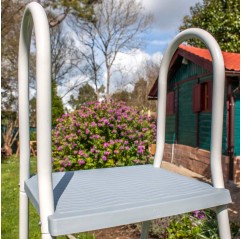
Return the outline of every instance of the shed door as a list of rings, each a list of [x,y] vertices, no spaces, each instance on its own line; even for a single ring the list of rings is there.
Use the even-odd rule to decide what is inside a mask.
[[[196,114],[193,110],[193,92],[192,90],[195,84],[195,82],[191,81],[184,83],[179,86],[178,109],[178,144],[188,145],[194,147],[196,146]]]

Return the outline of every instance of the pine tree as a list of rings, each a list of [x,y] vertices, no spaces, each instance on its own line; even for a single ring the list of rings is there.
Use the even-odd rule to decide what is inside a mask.
[[[94,89],[88,83],[79,88],[79,92],[77,98],[74,98],[74,96],[71,96],[69,102],[70,105],[75,109],[79,109],[79,107],[83,104],[87,102],[94,101],[98,100],[97,99],[97,96]]]
[[[55,126],[57,122],[56,120],[61,117],[64,113],[64,108],[63,103],[60,97],[58,96],[57,91],[57,85],[55,81],[52,81],[52,125]]]

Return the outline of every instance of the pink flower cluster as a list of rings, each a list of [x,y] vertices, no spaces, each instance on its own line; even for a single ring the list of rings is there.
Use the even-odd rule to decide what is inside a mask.
[[[62,116],[62,118],[58,119],[58,123],[52,133],[53,142],[52,146],[53,164],[54,171],[65,171],[83,169],[106,167],[121,166],[151,163],[152,159],[148,149],[151,144],[155,142],[156,134],[156,128],[155,121],[145,114],[140,114],[137,109],[129,107],[122,102],[112,101],[109,103],[90,102],[82,106],[80,110]]]

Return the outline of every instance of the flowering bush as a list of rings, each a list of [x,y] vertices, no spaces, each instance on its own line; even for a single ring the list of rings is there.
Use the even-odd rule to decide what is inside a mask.
[[[112,101],[108,103],[90,102],[80,108],[81,109],[70,114],[66,114],[56,121],[58,122],[52,133],[53,142],[52,147],[52,153],[53,169],[56,171],[66,171],[84,169],[109,167],[151,163],[152,158],[149,152],[148,147],[155,141],[156,135],[156,126],[154,120],[149,117],[145,114],[140,114],[136,109],[128,107],[122,102]]]

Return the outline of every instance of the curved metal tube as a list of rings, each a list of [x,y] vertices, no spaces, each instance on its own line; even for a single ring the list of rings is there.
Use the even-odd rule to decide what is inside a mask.
[[[213,64],[213,87],[212,110],[211,137],[211,171],[213,186],[217,188],[224,188],[223,176],[221,159],[222,155],[222,143],[223,121],[224,95],[225,77],[225,70],[223,56],[218,44],[214,38],[207,32],[201,29],[191,28],[180,33],[175,37],[168,47],[163,57],[159,74],[158,91],[158,104],[157,131],[156,152],[154,162],[154,167],[160,167],[162,160],[164,151],[165,137],[166,107],[167,81],[168,70],[173,55],[178,47],[182,42],[192,38],[197,38],[204,42],[211,53]],[[219,234],[221,239],[231,239],[231,235],[230,231],[228,213],[226,205],[216,208],[217,217],[219,226]]]
[[[166,106],[167,82],[167,78],[169,66],[171,59],[175,52],[178,47],[182,42],[192,38],[197,38],[204,42],[211,54],[213,62],[213,88],[212,111],[211,140],[211,171],[213,183],[214,187],[219,188],[223,188],[224,186],[222,168],[221,160],[222,152],[222,143],[223,121],[224,94],[225,74],[225,70],[223,56],[218,44],[214,38],[207,32],[201,29],[192,28],[184,31],[178,34],[172,41],[168,47],[166,51],[162,60],[159,76],[158,89],[158,110],[157,133],[157,140],[156,144],[157,146],[156,153],[154,161],[154,167],[160,167],[162,161],[164,149],[165,139]]]
[[[29,56],[31,37],[33,25],[35,30],[37,54],[36,72],[37,90],[37,162],[38,178],[39,200],[42,238],[51,238],[48,233],[48,223],[47,219],[49,215],[53,214],[54,210],[53,190],[52,183],[51,146],[51,64],[50,45],[49,24],[44,10],[38,3],[34,2],[27,5],[22,21],[21,27],[19,47],[19,55],[18,66],[19,70],[18,74],[19,86],[19,119],[20,141],[20,229],[19,236],[24,239],[28,238],[28,199],[24,189],[24,181],[30,177],[30,163],[29,132],[29,60]]]

